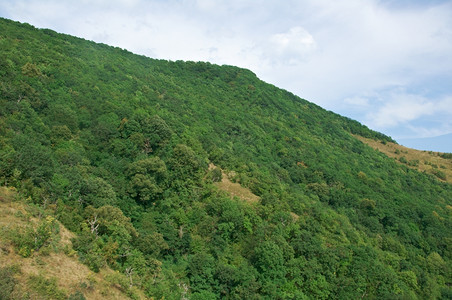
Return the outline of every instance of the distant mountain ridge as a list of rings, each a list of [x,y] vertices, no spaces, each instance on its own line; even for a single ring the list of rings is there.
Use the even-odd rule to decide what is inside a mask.
[[[392,152],[391,138],[260,80],[250,70],[207,63],[157,60],[133,54],[128,51],[0,18],[0,184],[7,187],[31,214],[13,211],[25,226],[2,229],[0,251],[12,251],[11,257],[20,257],[30,264],[45,265],[46,256],[57,257],[60,251],[74,255],[95,274],[113,269],[101,284],[95,284],[97,276],[87,275],[77,284],[38,268],[42,273],[36,276],[7,260],[0,268],[0,297],[12,298],[23,290],[51,299],[64,299],[68,294],[77,299],[108,292],[91,290],[111,286],[124,297],[166,299],[449,299],[452,295],[452,185],[446,182],[449,163],[420,162],[396,153],[398,162],[360,141],[363,136],[371,144],[389,145]],[[65,246],[60,244],[56,219],[72,233]],[[4,197],[1,214],[8,216],[8,197]],[[428,164],[430,174],[413,167]],[[450,155],[440,155],[443,160],[451,160]]]

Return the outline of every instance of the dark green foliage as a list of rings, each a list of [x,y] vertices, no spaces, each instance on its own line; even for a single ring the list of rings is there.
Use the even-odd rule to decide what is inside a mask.
[[[78,291],[76,291],[76,292],[70,295],[69,294],[68,300],[86,300],[86,299],[82,292]]]
[[[439,170],[432,170],[432,173],[437,177],[442,180],[446,180],[446,176],[445,173]]]
[[[114,204],[116,201],[116,194],[111,185],[103,179],[98,177],[90,177],[85,179],[81,186],[80,193],[82,198],[87,204],[92,205],[96,207],[101,207],[101,206]]]
[[[263,278],[270,281],[274,283],[282,280],[285,274],[284,259],[283,253],[281,249],[274,242],[270,241],[265,241],[259,245],[255,248],[254,259],[254,265]]]
[[[212,182],[221,182],[222,178],[222,173],[220,168],[216,167],[209,171],[208,176],[211,181],[212,179]]]
[[[448,159],[452,159],[452,153],[442,153],[439,155],[443,158]]]
[[[261,81],[250,71],[230,66],[217,66],[210,63],[154,60],[119,49],[5,20],[0,18],[0,182],[14,186],[34,203],[51,207],[60,221],[77,234],[72,243],[81,260],[95,272],[108,265],[119,272],[111,281],[129,292],[138,287],[154,298],[229,299],[403,299],[446,298],[450,296],[452,255],[451,185],[397,163],[353,138],[353,133],[386,143],[393,140],[352,120],[327,111],[290,93]],[[222,169],[234,181],[249,189],[261,198],[257,203],[250,203],[223,193],[210,183],[222,180]],[[31,230],[17,236],[16,244],[25,256],[49,244],[53,236]],[[37,289],[54,286],[51,281],[32,279]],[[401,159],[405,164],[413,166],[420,162]],[[48,290],[47,294],[62,295],[58,290]],[[437,168],[436,177],[444,180],[442,172]],[[83,295],[73,293],[72,298],[83,299]],[[219,167],[208,171],[209,162]]]

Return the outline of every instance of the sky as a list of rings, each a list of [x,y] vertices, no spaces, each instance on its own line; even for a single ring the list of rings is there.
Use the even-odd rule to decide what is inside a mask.
[[[234,65],[252,70],[261,79],[291,92],[324,108],[359,121],[370,128],[386,134],[408,146],[410,139],[428,138],[452,133],[452,0],[340,0],[159,0],[1,0],[0,5],[0,16],[22,22],[118,47],[157,59],[204,61],[219,64]],[[430,139],[424,150],[436,150]]]

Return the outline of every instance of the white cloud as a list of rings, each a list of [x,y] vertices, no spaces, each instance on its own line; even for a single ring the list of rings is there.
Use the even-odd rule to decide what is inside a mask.
[[[424,98],[416,95],[400,94],[392,95],[391,99],[385,103],[375,112],[367,113],[367,118],[371,124],[378,128],[383,129],[396,126],[416,119],[425,115],[432,115],[436,110],[434,103],[428,101]]]
[[[351,97],[344,99],[344,103],[348,105],[353,106],[358,109],[362,110],[363,109],[367,109],[369,106],[369,98],[368,98],[361,96],[353,96],[355,97]]]
[[[269,38],[270,43],[267,47],[266,51],[272,62],[279,64],[295,65],[307,59],[308,55],[314,51],[316,47],[316,42],[311,34],[303,28],[299,26],[296,26],[289,29],[287,32],[274,34]]]
[[[385,100],[381,105],[373,104],[375,111],[367,113],[365,117],[367,123],[374,128],[383,131],[394,128],[400,127],[404,127],[406,130],[397,130],[397,138],[425,137],[441,135],[452,132],[452,97],[449,96],[437,99],[429,99],[418,95],[407,93],[404,91],[392,91],[385,94]]]

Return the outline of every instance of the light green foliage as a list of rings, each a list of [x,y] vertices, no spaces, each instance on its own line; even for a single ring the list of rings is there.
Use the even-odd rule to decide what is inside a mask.
[[[194,178],[196,179],[201,173],[202,169],[202,163],[200,159],[193,149],[186,145],[180,144],[175,146],[173,150],[173,154],[169,162],[171,169],[176,176],[182,179]]]
[[[39,250],[44,247],[48,247],[52,245],[52,243],[57,242],[59,237],[59,226],[55,219],[51,216],[47,216],[39,221],[37,225],[28,225],[24,227],[16,227],[8,230],[8,236],[11,241],[16,248],[19,255],[25,257],[29,257],[35,252]]]
[[[72,240],[74,250],[78,251],[81,261],[87,265],[91,270],[95,272],[99,272],[102,267],[106,265],[106,261],[112,256],[111,252],[104,255],[103,254],[102,250],[105,244],[104,239],[98,239],[94,233],[90,229],[86,223],[82,223],[82,228],[77,237]]]
[[[119,240],[130,241],[133,236],[136,236],[136,231],[130,221],[130,218],[126,217],[120,209],[116,207],[112,206],[103,206],[97,209],[89,206],[85,210],[85,217],[89,224],[94,223],[100,226],[98,228],[96,231],[99,235],[107,235],[119,239]]]

